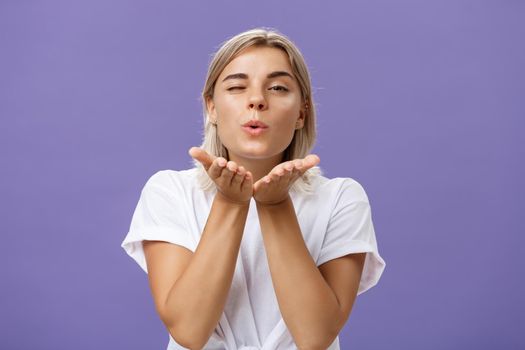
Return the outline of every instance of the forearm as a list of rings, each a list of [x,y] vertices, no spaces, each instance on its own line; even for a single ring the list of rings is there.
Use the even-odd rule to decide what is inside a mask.
[[[173,316],[172,329],[185,338],[197,343],[204,345],[211,335],[219,320],[224,308],[231,284],[249,207],[249,202],[244,205],[234,204],[225,200],[220,195],[215,197],[204,229],[199,243],[190,263],[182,275],[174,284],[170,291],[166,301],[165,309],[168,314]]]
[[[291,199],[289,198],[285,201],[276,205],[269,206],[257,205],[257,209],[270,270],[275,291],[282,316],[297,346],[301,349],[326,348],[337,336],[339,320],[341,312],[336,296],[323,277],[312,258],[304,241]]]

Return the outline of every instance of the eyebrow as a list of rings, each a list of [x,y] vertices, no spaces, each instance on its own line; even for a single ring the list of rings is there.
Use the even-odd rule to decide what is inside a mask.
[[[293,80],[293,76],[289,73],[285,71],[275,71],[273,72],[268,74],[267,77],[269,79],[282,76],[286,76],[291,78]],[[248,75],[244,73],[234,73],[236,74],[231,74],[225,77],[222,81],[223,82],[229,79],[248,79]]]

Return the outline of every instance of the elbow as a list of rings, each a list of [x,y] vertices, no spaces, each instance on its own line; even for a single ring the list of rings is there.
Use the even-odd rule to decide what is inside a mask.
[[[329,329],[326,329],[322,332],[315,334],[310,334],[310,337],[307,339],[301,339],[304,341],[298,341],[296,344],[298,349],[303,350],[325,350],[329,348],[334,342],[339,334],[339,332],[342,327],[339,326],[339,323],[332,325]]]
[[[335,337],[331,337],[325,341],[320,343],[302,344],[301,345],[297,344],[297,348],[301,350],[325,350],[329,348],[331,344],[336,340],[337,334]]]
[[[162,309],[158,308],[157,311],[159,315],[162,322],[166,328],[169,333],[170,337],[179,345],[187,349],[201,349],[202,347],[195,336],[194,331],[188,330],[186,326],[182,323],[180,319],[172,317],[172,315],[169,315],[166,309]]]
[[[202,323],[206,321],[201,317],[196,317],[192,315],[183,314],[183,311],[175,312],[170,312],[165,307],[159,310],[159,315],[162,321],[169,333],[172,339],[179,345],[187,349],[193,350],[196,349],[203,349],[209,340],[215,328],[210,326],[212,324]]]
[[[204,348],[209,339],[209,336],[206,337],[201,334],[197,334],[195,330],[189,329],[179,325],[175,325],[167,326],[168,331],[175,342],[179,345],[185,348],[192,350],[199,350]]]
[[[190,336],[186,335],[181,332],[176,331],[176,328],[168,328],[170,335],[177,344],[187,349],[194,350],[199,350],[203,348],[205,344]]]
[[[188,314],[183,310],[179,310],[178,312],[168,310],[167,308],[159,308],[158,312],[161,320],[173,340],[179,345],[187,349],[193,350],[196,349],[203,349],[208,342],[215,329],[216,324],[211,323],[205,318],[192,313]]]

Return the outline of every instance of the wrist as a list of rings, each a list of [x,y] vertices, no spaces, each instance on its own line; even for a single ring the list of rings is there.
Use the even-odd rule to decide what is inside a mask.
[[[238,200],[230,198],[225,195],[222,192],[218,191],[217,192],[214,199],[224,204],[232,205],[242,207],[249,207],[250,201],[251,198],[247,200]]]
[[[288,193],[285,197],[279,200],[273,201],[258,201],[256,198],[255,200],[257,207],[276,207],[281,206],[285,204],[289,201],[291,200],[291,199]]]

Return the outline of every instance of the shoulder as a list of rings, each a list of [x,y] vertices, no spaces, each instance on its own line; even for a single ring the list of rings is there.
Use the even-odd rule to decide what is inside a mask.
[[[328,196],[335,200],[341,199],[362,202],[368,202],[369,200],[368,196],[363,186],[356,179],[349,177],[343,177],[329,178],[322,176],[318,176],[316,180],[317,181],[316,188],[316,193],[328,195]]]
[[[178,170],[168,169],[160,170],[151,175],[147,180],[145,184],[144,188],[151,188],[149,187],[161,188],[169,192],[173,193],[187,190],[193,188],[195,184],[196,173],[197,169],[194,168],[190,169]]]

